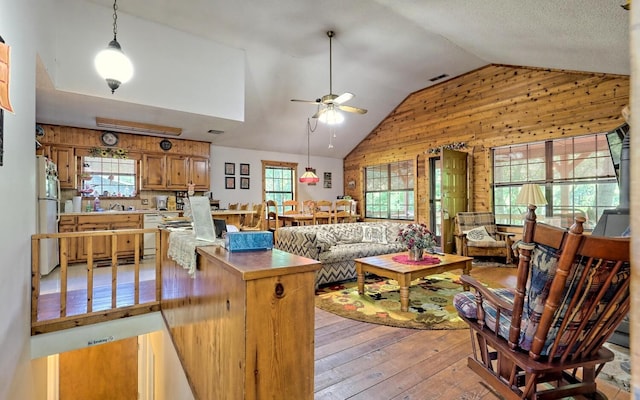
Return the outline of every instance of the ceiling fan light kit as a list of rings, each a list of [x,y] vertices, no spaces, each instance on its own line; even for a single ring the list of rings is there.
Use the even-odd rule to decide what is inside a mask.
[[[320,122],[328,124],[338,124],[344,121],[344,115],[339,111],[343,111],[352,113],[365,114],[368,110],[356,107],[350,106],[342,104],[356,97],[351,93],[347,92],[340,95],[334,94],[332,90],[332,38],[336,35],[332,30],[327,32],[329,39],[329,94],[322,96],[314,101],[293,99],[290,101],[298,102],[302,102],[319,105],[319,110],[311,118],[317,118]]]
[[[120,45],[117,40],[117,0],[114,0],[113,9],[113,40],[109,42],[107,48],[99,52],[94,59],[94,64],[98,73],[107,83],[113,94],[118,87],[132,78],[133,74],[133,66],[130,60],[123,52]]]

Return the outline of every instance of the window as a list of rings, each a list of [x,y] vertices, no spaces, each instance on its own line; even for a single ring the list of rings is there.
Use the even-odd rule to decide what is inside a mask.
[[[278,203],[279,213],[283,213],[282,204],[284,200],[296,200],[296,179],[297,163],[291,163],[271,161],[262,161],[263,167],[263,175],[264,179],[263,184],[263,200],[274,200]]]
[[[615,208],[619,202],[619,190],[614,167],[608,146],[606,134],[592,135],[512,146],[493,148],[494,172],[494,207],[497,223],[511,225],[522,225],[527,206],[514,204],[523,183],[529,182],[538,184],[543,189],[548,205],[538,207],[536,213],[541,221],[557,226],[568,227],[572,224],[575,216],[584,216],[587,220],[585,228],[592,229],[605,209]]]
[[[103,157],[94,157],[86,156],[82,158],[81,187],[81,193],[83,196],[116,197],[135,197],[137,194],[136,179],[136,160],[132,159],[127,159]]]
[[[415,169],[413,161],[401,161],[401,162],[365,167],[365,217],[369,218],[414,220],[414,171]]]

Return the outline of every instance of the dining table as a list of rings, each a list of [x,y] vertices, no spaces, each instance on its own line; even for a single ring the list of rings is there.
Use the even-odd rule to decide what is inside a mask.
[[[282,221],[284,226],[289,225],[293,226],[294,225],[303,225],[309,223],[313,221],[313,214],[309,213],[293,213],[289,214],[283,214],[278,216],[278,219]]]

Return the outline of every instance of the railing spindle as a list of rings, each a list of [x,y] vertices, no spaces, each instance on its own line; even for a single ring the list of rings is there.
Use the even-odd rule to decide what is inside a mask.
[[[111,231],[112,234],[111,239],[112,244],[111,247],[111,257],[112,277],[112,281],[111,285],[112,291],[111,308],[117,308],[117,277],[118,273],[117,269],[118,265],[117,256],[117,242],[118,244],[117,236],[114,231]]]
[[[87,313],[93,312],[93,282],[94,263],[93,254],[93,241],[91,236],[87,247],[87,309]]]

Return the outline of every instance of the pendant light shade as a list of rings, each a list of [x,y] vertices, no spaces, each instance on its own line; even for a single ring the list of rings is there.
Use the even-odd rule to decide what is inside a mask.
[[[113,32],[114,36],[112,41],[110,41],[106,49],[102,50],[95,58],[94,63],[96,69],[98,73],[107,83],[113,94],[121,84],[128,82],[132,78],[134,70],[133,65],[127,56],[123,52],[120,45],[117,40],[117,0],[115,0],[113,7],[114,12],[113,17]]]
[[[305,167],[305,173],[300,177],[299,181],[302,183],[315,183],[319,182],[319,177],[313,172],[313,168],[309,167]]]

